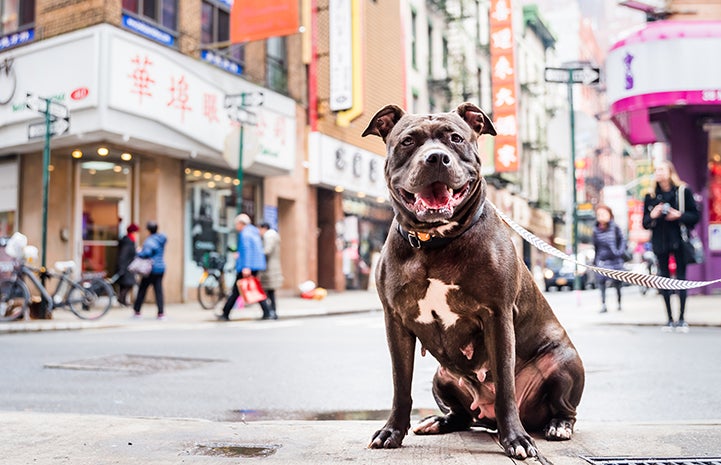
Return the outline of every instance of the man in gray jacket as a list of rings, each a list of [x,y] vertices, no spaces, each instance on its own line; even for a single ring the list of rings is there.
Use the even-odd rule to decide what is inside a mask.
[[[270,308],[268,313],[263,315],[263,319],[277,319],[277,312],[275,290],[282,286],[284,278],[282,272],[280,253],[280,237],[278,232],[271,228],[268,223],[262,223],[259,228],[263,241],[263,246],[267,264],[266,270],[259,273],[261,284],[267,295],[270,302]]]

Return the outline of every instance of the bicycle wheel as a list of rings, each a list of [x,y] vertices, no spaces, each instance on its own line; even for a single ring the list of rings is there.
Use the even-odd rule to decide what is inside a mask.
[[[0,321],[12,321],[23,317],[28,308],[30,300],[30,293],[26,285],[22,281],[10,279],[0,281]]]
[[[105,315],[109,310],[113,302],[114,294],[111,286],[103,280],[98,278],[94,278],[89,280],[78,283],[73,283],[67,297],[67,302],[71,311],[77,316],[82,319],[92,320],[97,319]]]
[[[198,287],[198,300],[203,309],[210,310],[214,309],[223,296],[222,290],[219,282],[217,278],[214,274],[207,274],[204,280],[202,280]]]

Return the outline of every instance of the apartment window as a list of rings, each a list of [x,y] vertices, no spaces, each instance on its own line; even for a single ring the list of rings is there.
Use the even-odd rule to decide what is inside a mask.
[[[433,75],[433,26],[429,22],[428,29],[428,64],[427,62],[428,68],[428,76],[432,77]]]
[[[158,24],[164,28],[173,31],[177,31],[177,0],[122,0],[122,4],[123,10],[130,12],[141,18]]]
[[[21,0],[0,0],[0,35],[2,35],[29,28],[33,25],[35,13],[35,1]]]
[[[417,69],[417,15],[416,11],[412,11],[411,14],[411,57],[412,65],[413,69]]]
[[[204,0],[201,7],[201,43],[204,45],[228,42],[230,38],[230,0]],[[234,60],[240,64],[244,64],[245,52],[244,46],[240,44],[234,44],[224,47],[208,47],[223,55]]]
[[[448,70],[449,52],[449,45],[447,37],[443,37],[442,42],[443,53],[442,58],[442,64],[444,69]]]
[[[288,90],[288,73],[287,52],[286,41],[285,37],[273,37],[266,40],[266,53],[267,85],[270,89],[287,94]]]

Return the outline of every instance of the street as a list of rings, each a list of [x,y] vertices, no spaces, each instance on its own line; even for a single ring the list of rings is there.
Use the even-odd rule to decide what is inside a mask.
[[[141,417],[194,418],[218,421],[306,419],[346,419],[383,421],[392,399],[390,363],[385,340],[382,312],[377,311],[339,316],[300,318],[275,321],[241,321],[225,324],[210,322],[191,325],[144,326],[75,331],[56,331],[0,335],[0,349],[4,355],[0,411],[20,411],[94,414]],[[586,368],[586,387],[579,411],[579,422],[662,422],[719,420],[721,409],[720,383],[721,327],[699,327],[686,334],[661,332],[657,326],[590,325],[581,316],[597,312],[598,291],[554,292],[546,294],[580,352]],[[430,356],[422,358],[418,348],[413,395],[416,418],[436,409],[430,390],[436,363]],[[624,289],[630,305],[646,305],[662,319],[661,299],[656,295],[640,296],[637,289]]]

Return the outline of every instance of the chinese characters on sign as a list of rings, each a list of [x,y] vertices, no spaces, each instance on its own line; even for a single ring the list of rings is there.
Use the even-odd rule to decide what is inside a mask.
[[[490,12],[490,31],[491,75],[493,94],[492,102],[494,119],[497,135],[495,139],[495,172],[512,172],[517,171],[519,166],[516,77],[513,28],[512,27],[512,0],[492,0]]]

